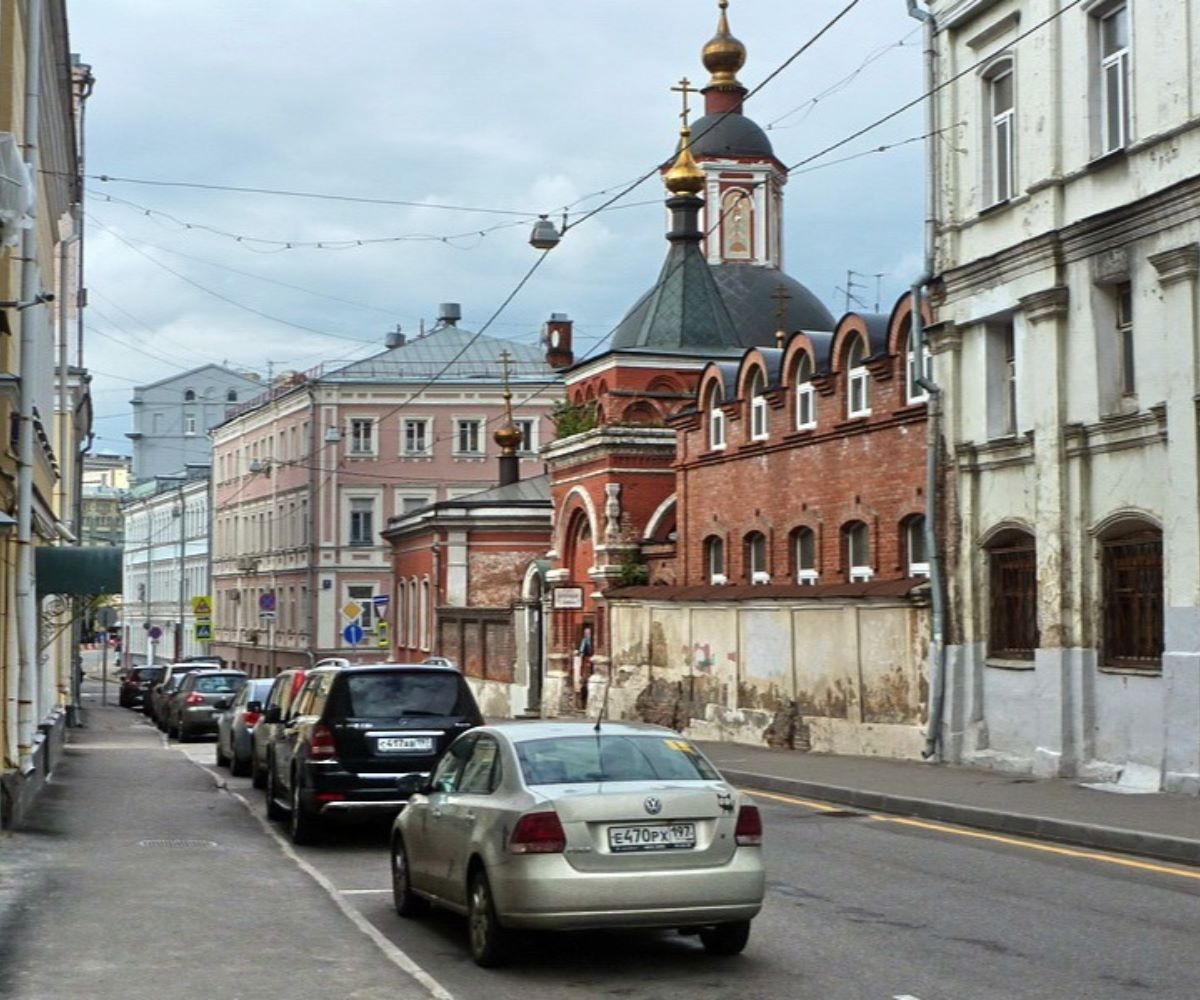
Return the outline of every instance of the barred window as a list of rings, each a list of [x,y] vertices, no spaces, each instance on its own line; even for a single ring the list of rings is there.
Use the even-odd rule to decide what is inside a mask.
[[[1136,530],[1101,541],[1102,609],[1102,663],[1108,666],[1160,670],[1163,647],[1163,556],[1161,531],[1139,526]]]
[[[1033,536],[1020,532],[1011,532],[988,549],[988,558],[990,593],[988,654],[999,658],[1032,660],[1038,644],[1036,548]]]

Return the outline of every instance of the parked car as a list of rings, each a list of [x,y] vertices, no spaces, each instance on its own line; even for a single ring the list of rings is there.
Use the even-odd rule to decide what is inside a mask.
[[[670,927],[697,934],[708,951],[725,955],[741,952],[763,901],[762,827],[760,813],[715,768],[692,743],[671,730],[642,724],[604,723],[599,732],[591,723],[502,723],[459,736],[427,782],[413,775],[397,784],[413,796],[394,822],[390,847],[394,907],[400,915],[415,918],[432,902],[467,916],[471,954],[480,966],[500,965],[508,953],[510,932],[517,929],[583,929],[609,927]]]
[[[326,817],[395,814],[407,798],[397,793],[397,779],[414,771],[427,776],[457,735],[484,722],[466,680],[454,669],[420,665],[389,664],[342,668],[318,668],[309,672],[288,723],[269,747],[266,795],[268,816],[288,819],[288,832],[295,843],[311,842],[320,835]],[[264,718],[278,722],[278,710],[271,708]]]
[[[182,743],[200,734],[216,733],[217,729],[217,716],[232,700],[249,678],[244,672],[209,669],[190,671],[183,676],[178,688],[168,699],[166,718],[168,736],[178,738]]]
[[[292,709],[296,702],[296,697],[302,687],[307,671],[302,669],[292,669],[279,672],[264,703],[264,709],[251,735],[251,767],[252,783],[255,788],[266,788],[268,750],[274,741],[279,738],[283,728],[290,721]],[[270,716],[278,720],[274,722],[267,721]],[[271,709],[278,709],[278,713],[272,713]]]
[[[166,731],[165,717],[163,710],[168,691],[174,691],[184,674],[197,670],[209,668],[205,663],[173,663],[163,665],[163,674],[152,686],[144,700],[143,710],[158,726],[161,730]]]
[[[216,763],[220,766],[228,766],[234,776],[245,776],[251,773],[251,740],[252,732],[260,717],[264,703],[274,682],[273,677],[247,680],[227,708],[220,711],[217,717],[217,732]]]
[[[164,667],[152,666],[150,667],[133,667],[122,673],[118,695],[118,700],[121,707],[133,708],[142,705],[147,693],[162,675]]]

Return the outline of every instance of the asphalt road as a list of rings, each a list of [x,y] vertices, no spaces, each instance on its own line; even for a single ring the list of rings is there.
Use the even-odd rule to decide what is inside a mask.
[[[887,817],[873,817],[777,796],[758,796],[766,825],[769,896],[744,955],[731,959],[711,958],[694,939],[667,933],[584,933],[529,936],[512,966],[498,971],[479,970],[467,955],[463,920],[438,912],[418,921],[399,919],[390,908],[386,825],[339,830],[321,846],[295,850],[295,856],[321,876],[329,889],[454,997],[519,1000],[613,997],[664,1000],[735,998],[975,1000],[1127,1000],[1131,997],[1193,1000],[1200,992],[1200,871]],[[212,745],[190,744],[181,749],[244,800],[257,817],[263,814],[262,794],[215,766]]]

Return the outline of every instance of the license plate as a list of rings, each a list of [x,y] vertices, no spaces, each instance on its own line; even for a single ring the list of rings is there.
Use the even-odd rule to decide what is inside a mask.
[[[668,824],[609,827],[608,832],[609,848],[614,853],[692,849],[696,843],[695,825],[691,823]]]
[[[376,747],[381,752],[427,752],[433,750],[433,739],[429,737],[400,737],[396,738],[377,738]]]

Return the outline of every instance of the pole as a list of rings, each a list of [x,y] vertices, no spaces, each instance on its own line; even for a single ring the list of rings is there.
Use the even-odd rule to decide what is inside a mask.
[[[186,541],[186,502],[184,496],[184,486],[181,484],[178,490],[178,499],[179,505],[178,512],[180,525],[179,532],[179,570],[178,593],[178,627],[176,631],[176,661],[182,660],[184,653],[185,593]]]
[[[107,691],[108,683],[108,632],[105,630],[101,632],[102,642],[102,705],[107,707],[108,701]]]

